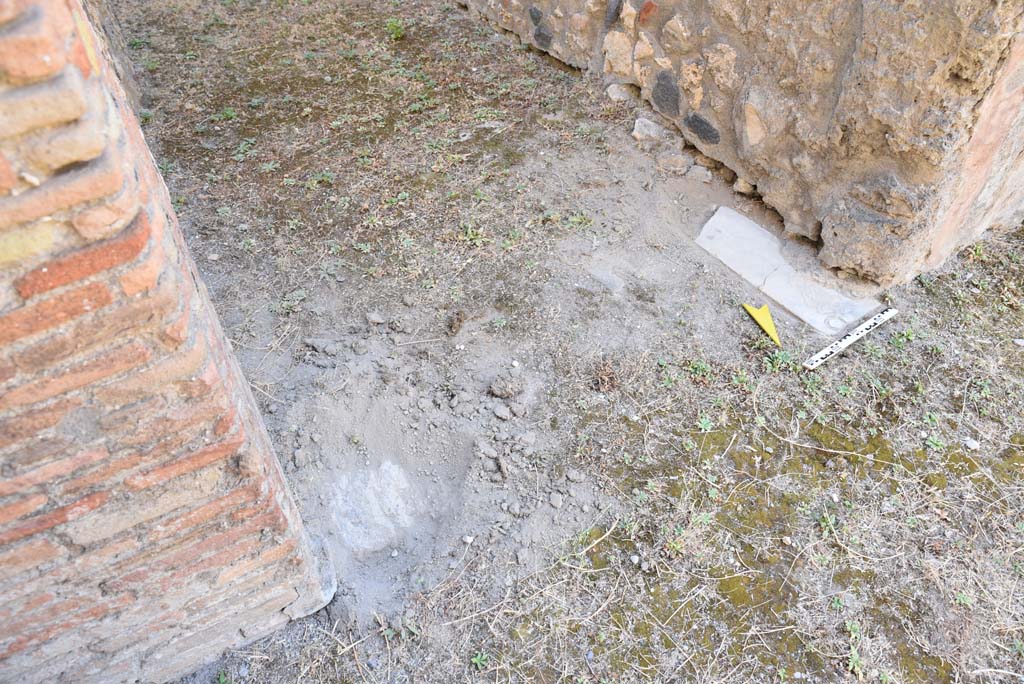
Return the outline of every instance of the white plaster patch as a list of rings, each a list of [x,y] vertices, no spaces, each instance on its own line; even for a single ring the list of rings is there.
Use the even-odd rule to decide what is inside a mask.
[[[819,283],[808,274],[796,270],[783,256],[780,240],[774,235],[749,219],[726,207],[720,207],[702,229],[697,239],[697,244],[716,257],[727,266],[791,313],[823,335],[834,336],[880,307],[880,302],[871,298],[854,298]]]
[[[332,510],[335,526],[344,544],[360,555],[384,549],[399,542],[407,529],[414,525],[416,516],[414,500],[418,497],[412,495],[410,483],[403,468],[390,461],[384,461],[378,468],[359,470],[341,475],[336,482]]]

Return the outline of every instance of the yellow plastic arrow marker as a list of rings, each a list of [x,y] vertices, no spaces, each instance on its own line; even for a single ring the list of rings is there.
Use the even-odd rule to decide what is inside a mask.
[[[755,308],[748,304],[742,304],[745,310],[774,342],[777,346],[781,347],[779,336],[770,311],[767,304],[764,305],[759,308]]]

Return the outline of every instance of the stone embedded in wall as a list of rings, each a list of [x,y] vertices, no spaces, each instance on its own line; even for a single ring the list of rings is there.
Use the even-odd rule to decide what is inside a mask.
[[[604,62],[604,72],[625,79],[631,79],[633,74],[633,42],[623,31],[610,31],[605,37],[603,42]]]
[[[666,69],[658,72],[654,86],[651,93],[651,98],[656,108],[662,113],[672,118],[677,118],[680,113],[680,92],[674,74]]]
[[[459,0],[461,4],[480,14],[504,29],[514,32],[523,42],[549,52],[562,61],[575,67],[584,68],[590,64],[599,34],[603,32],[607,5],[601,0],[538,0],[532,3],[521,0]]]
[[[1019,0],[937,0],[931,3],[907,3],[896,0],[848,3],[831,0],[764,4],[730,0],[707,3],[696,0],[624,0],[602,4],[580,0],[538,0],[533,6],[546,23],[555,15],[587,17],[585,23],[552,25],[552,54],[576,66],[587,65],[613,83],[633,85],[701,151],[730,167],[782,215],[789,233],[820,242],[823,262],[884,284],[904,281],[933,266],[990,227],[1013,227],[1024,215],[1024,192],[1016,190],[1024,176],[1024,76],[1020,76],[1024,20]],[[469,0],[469,5],[530,41],[532,10],[516,0]]]
[[[288,493],[254,403],[187,252],[166,191],[131,110],[78,0],[0,0],[0,463],[0,616],[0,682],[165,682],[325,604],[334,586],[324,579]]]
[[[684,125],[700,140],[710,145],[714,145],[720,142],[721,137],[717,129],[706,119],[697,113],[691,112],[684,120]]]

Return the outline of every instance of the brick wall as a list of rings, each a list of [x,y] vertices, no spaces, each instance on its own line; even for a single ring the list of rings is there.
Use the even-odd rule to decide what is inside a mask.
[[[0,682],[75,682],[164,681],[322,606],[334,591],[322,579],[252,399],[185,248],[166,191],[100,41],[90,27],[78,0],[0,0]]]

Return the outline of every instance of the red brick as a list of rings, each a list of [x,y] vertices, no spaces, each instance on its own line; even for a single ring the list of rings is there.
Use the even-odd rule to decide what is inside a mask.
[[[252,554],[266,545],[258,533],[222,548],[209,557],[196,561],[177,570],[172,575],[172,579],[179,580],[194,576],[211,569],[229,566],[243,558]]]
[[[130,432],[120,431],[108,433],[109,438],[121,448],[141,447],[152,445],[152,452],[174,453],[204,433],[218,436],[211,429],[227,410],[224,404],[228,403],[227,397],[217,396],[204,401],[190,402],[171,411],[155,414],[139,424]]]
[[[639,24],[643,24],[657,11],[658,7],[657,3],[652,0],[646,0],[641,6],[638,15],[637,21]]]
[[[81,402],[76,400],[68,400],[51,405],[44,408],[31,411],[0,420],[0,449],[22,441],[56,425],[66,416],[69,411],[80,406]],[[0,487],[4,483],[0,482]]]
[[[212,554],[228,549],[237,550],[239,546],[246,546],[253,544],[252,550],[261,545],[262,530],[272,525],[274,519],[270,514],[252,519],[243,525],[237,525],[217,534],[206,536],[195,543],[191,543],[175,549],[170,553],[162,554],[154,558],[144,566],[131,573],[132,579],[124,584],[117,584],[118,590],[122,590],[131,584],[144,583],[148,580],[169,574],[178,579],[197,573],[205,569],[199,565],[200,561]]]
[[[230,392],[231,387],[226,387],[228,383],[227,379],[222,376],[218,365],[214,359],[210,359],[202,371],[192,378],[178,382],[178,389],[182,396],[190,400],[195,400],[210,394],[219,388],[226,389]]]
[[[100,401],[109,406],[119,406],[146,398],[160,392],[175,388],[175,383],[189,379],[194,376],[201,367],[207,356],[206,338],[197,334],[190,347],[161,359],[150,368],[115,383],[96,389],[94,396]]]
[[[117,577],[143,567],[157,568],[164,564],[165,559],[184,550],[202,544],[209,536],[205,530],[192,530],[178,536],[155,541],[151,541],[136,548],[137,552],[103,568],[102,571],[105,578]]]
[[[16,450],[3,457],[6,466],[16,469],[30,468],[62,456],[73,446],[67,438],[61,436],[57,437],[41,437],[27,441],[18,446]]]
[[[92,600],[80,597],[71,598],[60,601],[40,601],[47,595],[37,595],[36,605],[31,604],[20,606],[17,612],[17,619],[11,621],[9,616],[0,615],[0,620],[11,635],[22,633],[34,627],[51,623],[62,616],[82,609],[92,604]]]
[[[4,154],[0,151],[0,196],[8,195],[17,183],[18,178],[10,162]]]
[[[41,185],[16,195],[0,199],[0,225],[11,226],[36,220],[80,204],[105,197],[119,191],[125,180],[122,158],[112,148],[108,148],[98,159],[52,177]],[[2,126],[2,110],[0,110],[0,126]]]
[[[73,41],[69,51],[69,61],[78,67],[82,74],[87,77],[94,72],[102,72],[103,68],[99,63],[96,44],[96,39],[92,28],[83,14],[81,6],[71,0],[66,0],[71,11],[77,39]],[[113,78],[108,84],[111,89],[120,90],[119,85]]]
[[[58,482],[79,469],[105,459],[110,455],[102,448],[97,448],[79,453],[53,462],[17,476],[0,481],[0,496],[6,496],[45,483],[49,485]]]
[[[141,344],[133,342],[117,348],[76,366],[54,377],[45,377],[14,388],[0,398],[0,411],[20,406],[43,401],[91,384],[144,364],[150,357],[150,351]]]
[[[112,302],[110,291],[104,283],[95,282],[37,303],[22,307],[0,317],[0,345],[7,344],[42,331],[57,327],[79,316],[103,308]]]
[[[193,287],[184,286],[182,290],[182,302],[179,317],[164,329],[161,340],[165,346],[171,349],[177,349],[188,339],[192,317],[192,300],[195,295]]]
[[[99,418],[99,427],[103,432],[116,434],[120,430],[134,430],[136,425],[140,426],[154,415],[160,415],[168,405],[167,401],[162,397],[151,397],[144,400],[107,413]]]
[[[107,145],[107,122],[105,96],[102,91],[97,89],[90,98],[89,110],[83,117],[67,125],[44,130],[31,136],[22,143],[22,161],[48,174],[71,164],[90,161],[100,156]]]
[[[68,631],[82,624],[98,621],[108,614],[115,612],[134,602],[135,596],[123,595],[112,599],[107,599],[102,603],[67,617],[57,623],[36,631],[19,635],[0,653],[0,659],[7,658],[22,651],[31,645],[45,642],[55,637],[62,632]]]
[[[35,568],[47,562],[62,557],[66,553],[62,547],[47,539],[33,539],[18,546],[6,548],[0,554],[0,581],[4,581],[21,573]]]
[[[0,533],[0,547],[76,519],[102,506],[108,501],[110,496],[109,492],[98,492],[69,505],[57,509],[28,519],[23,522]]]
[[[217,461],[228,457],[236,453],[245,441],[244,433],[223,442],[211,445],[188,456],[176,460],[166,465],[130,477],[125,483],[132,489],[139,490],[162,484],[182,475],[192,472]]]
[[[14,282],[14,286],[21,297],[28,299],[51,290],[88,277],[105,270],[121,265],[138,257],[150,239],[151,226],[147,215],[142,211],[130,226],[118,235],[110,239],[92,244],[87,247],[49,261],[24,275]]]
[[[114,542],[77,557],[63,569],[62,578],[67,579],[87,580],[92,578],[94,574],[103,571],[115,562],[123,562],[139,549],[139,542],[130,538]]]
[[[217,576],[216,583],[219,586],[229,585],[255,571],[264,568],[269,565],[281,562],[295,550],[297,545],[294,539],[290,539],[265,551],[257,557],[236,564],[221,571]]]
[[[11,503],[4,505],[0,505],[0,526],[7,524],[37,510],[43,506],[48,502],[48,497],[42,493],[25,497]]]
[[[16,88],[0,93],[0,139],[19,136],[29,131],[62,124],[75,120],[84,114],[87,108],[83,80],[76,69],[65,69],[59,76],[48,81],[24,87]],[[4,219],[8,216],[5,204],[18,198],[7,198],[0,201],[0,225],[5,225]],[[17,206],[22,206],[24,202],[18,202]]]
[[[116,484],[115,478],[122,473],[133,469],[143,464],[146,460],[142,454],[133,454],[109,461],[102,466],[65,484],[60,491],[61,495],[73,494],[92,487],[103,484]]]
[[[89,240],[95,240],[108,237],[132,220],[139,212],[144,204],[144,199],[133,176],[129,175],[121,189],[117,194],[101,201],[98,205],[81,210],[72,219],[72,225],[81,236]]]
[[[172,282],[168,278],[156,291],[132,301],[120,301],[107,308],[101,315],[73,322],[63,334],[41,338],[13,354],[13,362],[21,373],[37,373],[64,362],[72,356],[90,352],[103,345],[115,344],[128,338],[139,339],[154,328],[162,324],[164,320],[173,313],[178,303],[178,297]],[[153,332],[154,343],[163,344],[163,332]]]
[[[148,256],[139,264],[133,267],[119,278],[119,282],[125,294],[130,297],[144,293],[155,288],[165,265],[163,246],[162,241],[153,241]]]
[[[46,0],[28,11],[14,24],[8,27],[0,36],[0,72],[4,72],[12,81],[19,82],[38,80],[52,76],[60,71],[66,63],[64,43],[70,31],[70,18],[66,8],[51,0]]]
[[[238,415],[237,408],[233,406],[228,409],[228,413],[221,417],[217,422],[214,428],[214,435],[219,437],[223,436],[232,430],[235,426]]]
[[[3,607],[0,607],[0,624],[4,624],[6,628],[10,629],[10,621],[12,617],[20,616],[23,613],[31,612],[51,604],[56,599],[56,595],[47,591],[48,592],[37,592],[19,600],[7,602]]]
[[[178,535],[187,530],[197,528],[209,522],[215,518],[243,503],[255,501],[258,496],[257,490],[251,487],[247,487],[234,490],[226,495],[178,517],[158,525],[149,534],[150,541]]]

